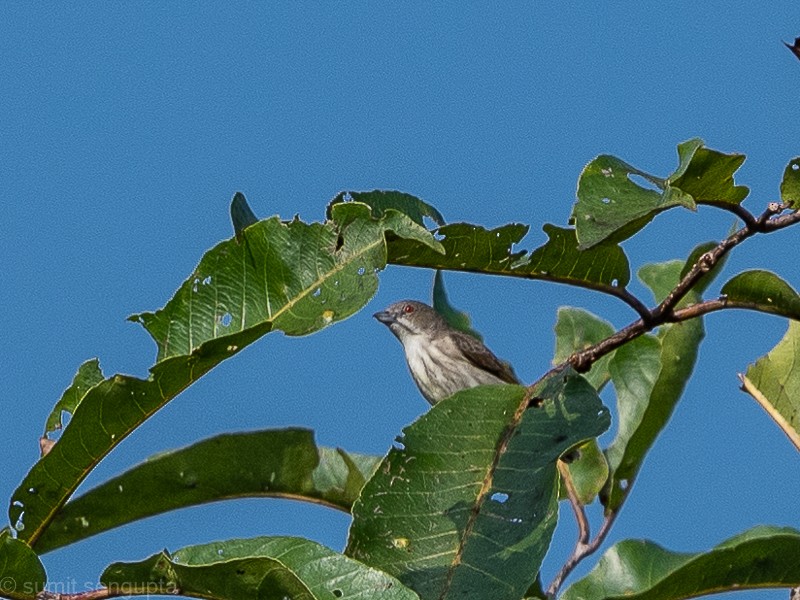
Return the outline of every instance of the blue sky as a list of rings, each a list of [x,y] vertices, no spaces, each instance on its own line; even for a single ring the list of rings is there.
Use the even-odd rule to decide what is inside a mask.
[[[37,441],[48,413],[81,362],[97,355],[105,371],[145,376],[156,349],[143,329],[124,317],[163,306],[207,249],[232,234],[227,206],[235,190],[244,192],[257,215],[322,220],[327,201],[341,190],[400,189],[436,205],[448,220],[495,226],[515,221],[532,225],[525,248],[543,243],[542,223],[566,224],[581,168],[597,154],[610,153],[650,172],[666,176],[676,165],[675,144],[697,135],[714,148],[749,156],[736,179],[753,190],[745,205],[755,212],[777,197],[782,168],[800,152],[800,62],[780,44],[800,34],[800,5],[785,0],[766,3],[676,0],[670,3],[505,2],[495,5],[428,3],[72,3],[68,5],[13,3],[0,4],[0,182],[3,208],[0,220],[0,299],[4,333],[0,497],[8,498],[38,454]],[[399,343],[368,315],[402,297],[429,299],[431,273],[389,267],[374,300],[360,314],[306,339],[269,335],[208,375],[133,434],[90,477],[83,490],[153,454],[225,431],[300,426],[315,429],[319,443],[378,455],[427,407],[406,372]],[[646,536],[674,550],[701,550],[757,523],[799,526],[796,500],[800,494],[797,452],[739,386],[735,375],[776,343],[786,328],[782,319],[747,313],[710,315],[695,379],[655,447],[609,540]],[[53,582],[94,582],[105,564],[212,540],[264,534],[302,535],[341,550],[348,517],[318,506],[271,500],[246,500],[191,509],[130,525],[44,557]],[[634,318],[630,308],[592,293],[541,283],[451,274],[446,278],[452,302],[470,312],[490,347],[530,382],[547,369],[554,347],[552,328],[558,305],[586,307],[621,327]],[[703,208],[696,214],[669,211],[624,246],[634,264],[684,257],[696,243],[725,235],[731,216]],[[750,241],[732,255],[722,279],[744,268],[769,267],[800,288],[794,257],[796,230]],[[545,569],[548,580],[572,546],[574,530],[566,511]],[[784,598],[785,592],[759,592],[743,597]]]

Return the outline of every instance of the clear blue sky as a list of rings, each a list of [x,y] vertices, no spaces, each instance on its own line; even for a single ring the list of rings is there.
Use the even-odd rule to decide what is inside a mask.
[[[516,220],[533,226],[524,247],[540,245],[542,222],[566,224],[581,167],[599,153],[610,153],[663,176],[676,166],[675,144],[697,135],[717,149],[748,154],[737,180],[754,191],[745,204],[757,212],[777,195],[781,173],[789,158],[800,154],[800,62],[780,44],[800,34],[800,4],[787,0],[765,3],[680,0],[668,3],[511,2],[495,3],[222,3],[3,3],[0,7],[0,295],[3,374],[0,497],[7,499],[35,459],[45,418],[81,362],[97,355],[105,371],[145,376],[156,349],[141,326],[125,321],[127,315],[162,306],[208,248],[231,234],[227,205],[236,189],[245,193],[257,214],[322,220],[326,202],[340,190],[397,189],[421,196],[451,220],[495,226]],[[131,436],[89,477],[83,491],[160,450],[178,447],[221,432],[298,425],[315,429],[319,443],[382,455],[402,428],[427,408],[408,375],[396,340],[368,315],[402,297],[429,299],[431,275],[426,272],[392,267],[382,274],[380,291],[364,311],[307,339],[269,335],[209,374]],[[752,400],[739,391],[735,374],[777,342],[786,327],[781,319],[740,312],[709,316],[696,377],[650,457],[610,538],[647,537],[675,550],[702,550],[760,522],[798,527],[798,453]],[[247,500],[195,508],[133,524],[44,557],[52,581],[94,581],[108,561],[138,559],[162,549],[226,538],[267,534],[301,535],[341,550],[346,536],[347,516],[318,506],[271,500]],[[585,306],[622,327],[634,316],[623,304],[590,293],[539,283],[451,274],[447,279],[452,302],[470,311],[490,346],[530,382],[549,367],[555,311],[559,305]],[[731,217],[705,208],[697,214],[666,213],[625,246],[634,265],[684,256],[696,243],[725,235]],[[734,255],[724,276],[746,267],[771,267],[799,288],[796,230],[749,242]],[[545,569],[548,580],[574,542],[571,517],[566,511]],[[785,592],[760,592],[738,597],[785,598]]]

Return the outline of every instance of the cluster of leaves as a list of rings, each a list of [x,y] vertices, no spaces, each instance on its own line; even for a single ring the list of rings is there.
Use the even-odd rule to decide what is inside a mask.
[[[353,514],[346,550],[341,554],[304,539],[277,537],[227,541],[159,553],[139,563],[112,563],[101,576],[107,596],[159,592],[211,598],[509,598],[540,596],[539,569],[556,526],[562,474],[570,482],[577,507],[600,500],[609,524],[625,501],[646,455],[668,420],[692,372],[704,332],[701,313],[682,319],[672,309],[743,307],[800,319],[800,296],[778,276],[762,270],[740,273],[723,286],[715,304],[703,304],[702,295],[720,269],[699,269],[703,260],[721,263],[717,242],[703,244],[686,260],[643,266],[637,274],[659,303],[653,311],[626,290],[631,278],[629,262],[620,244],[665,209],[709,204],[733,212],[755,227],[740,205],[749,191],[732,180],[744,156],[718,153],[694,139],[678,146],[679,166],[669,178],[657,178],[608,155],[596,158],[582,172],[571,227],[543,226],[549,241],[533,251],[516,250],[529,227],[514,223],[491,230],[472,224],[445,224],[436,208],[400,192],[343,193],[332,199],[324,223],[256,219],[239,193],[231,204],[236,236],[211,248],[163,309],[134,316],[157,342],[158,356],[147,379],[103,374],[96,359],[84,363],[47,420],[42,454],[10,500],[10,524],[0,538],[0,595],[27,600],[46,588],[46,574],[37,555],[145,517],[206,502],[248,496],[276,496],[316,502]],[[455,270],[551,281],[593,289],[625,300],[640,316],[635,336],[592,357],[584,375],[573,370],[569,359],[615,335],[612,325],[585,311],[564,307],[557,316],[556,368],[530,387],[507,385],[469,389],[441,402],[403,431],[402,444],[380,459],[316,446],[311,431],[294,429],[223,435],[155,457],[74,499],[72,494],[88,473],[134,429],[212,368],[270,331],[308,335],[356,313],[369,301],[387,264],[435,269],[434,305],[457,327],[469,330],[469,319],[449,305],[438,270]],[[622,542],[608,550],[593,572],[564,592],[565,598],[682,598],[725,589],[800,585],[800,532],[759,527],[698,555],[673,554],[650,542]],[[795,441],[800,390],[800,326],[793,324],[783,342],[742,376],[746,386]],[[617,394],[618,434],[602,452],[594,440],[609,427],[611,416],[597,394],[610,381]],[[795,214],[800,195],[800,159],[793,160],[784,172],[781,209]],[[582,456],[560,475],[559,456],[580,445]],[[667,304],[687,278],[694,278],[671,308]],[[424,226],[427,218],[437,223],[435,232]]]

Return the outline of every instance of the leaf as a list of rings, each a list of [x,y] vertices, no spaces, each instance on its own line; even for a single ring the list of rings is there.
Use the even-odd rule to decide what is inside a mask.
[[[794,157],[787,165],[784,171],[783,177],[780,188],[781,194],[781,199],[784,204],[791,206],[796,210],[800,205],[800,157]]]
[[[616,544],[608,550],[589,574],[569,587],[562,596],[563,600],[599,600],[603,599],[648,600],[675,600],[728,591],[767,588],[787,588],[800,584],[800,533],[793,529],[761,526],[749,530],[726,541],[706,553],[678,553],[669,551],[650,541],[642,540],[625,540]]]
[[[316,502],[348,511],[379,459],[315,446],[312,431],[303,429],[285,429],[220,435],[177,450],[158,454],[68,503],[60,510],[37,543],[37,550],[43,553],[122,525],[154,515],[207,502],[246,497],[285,497]]]
[[[433,306],[436,311],[443,316],[450,326],[456,329],[474,337],[480,341],[484,341],[482,335],[471,327],[471,320],[468,314],[453,307],[449,302],[444,285],[443,276],[441,270],[436,270],[433,289]]]
[[[530,253],[513,249],[529,231],[527,226],[516,223],[489,230],[482,227],[463,223],[439,227],[437,236],[445,251],[444,255],[438,254],[411,240],[390,240],[388,247],[388,262],[392,264],[500,275],[565,283],[615,294],[629,282],[630,275],[627,257],[618,245],[602,244],[586,251],[578,250],[574,230],[561,228],[548,224],[543,227],[549,238],[548,242]]]
[[[800,297],[794,289],[786,282],[773,273],[763,270],[749,270],[736,275],[723,286],[721,290],[722,297],[727,297],[728,304],[782,316],[797,320],[800,319]]]
[[[22,541],[12,537],[10,530],[6,528],[0,531],[0,597],[12,600],[33,600],[39,592],[44,590],[47,582],[45,569],[35,552],[26,544]]]
[[[18,523],[18,537],[34,545],[60,508],[95,465],[134,429],[214,366],[272,330],[280,330],[289,335],[302,335],[317,331],[356,312],[367,303],[377,288],[376,272],[385,266],[386,231],[403,232],[434,247],[438,244],[431,234],[397,211],[390,210],[379,220],[372,218],[369,207],[354,202],[333,207],[333,219],[325,224],[281,223],[276,217],[257,222],[245,230],[242,244],[230,239],[207,252],[194,272],[162,310],[132,317],[143,322],[159,346],[159,357],[147,380],[120,375],[106,379],[88,390],[57,443],[40,459],[14,493],[9,511],[11,523]]]
[[[403,192],[393,191],[374,190],[369,192],[340,192],[329,204],[327,210],[328,219],[332,218],[333,211],[336,205],[347,202],[357,202],[365,204],[371,207],[373,217],[380,219],[390,209],[398,211],[410,218],[416,224],[425,227],[424,218],[429,217],[438,225],[444,225],[445,221],[441,214],[437,209],[414,196]]]
[[[780,342],[767,354],[759,359],[748,368],[746,375],[740,375],[746,392],[753,396],[800,451],[800,323],[790,320],[787,332]]]
[[[619,421],[617,435],[605,452],[611,474],[602,497],[608,514],[620,506],[635,478],[647,453],[666,424],[683,392],[696,362],[699,346],[705,334],[701,318],[660,326],[658,336],[648,335],[639,337],[617,349],[609,364],[609,369],[617,395],[618,417]],[[640,271],[640,279],[651,288],[658,301],[678,282],[683,264],[678,260],[654,265],[645,265]],[[683,300],[690,302],[697,300],[697,296],[691,293]]]
[[[702,243],[695,247],[686,261],[679,277],[682,280],[702,257],[717,246],[719,242],[713,241]],[[707,274],[698,281],[693,288],[693,290],[697,297],[701,296],[722,270],[727,261],[729,254],[725,254]],[[666,295],[665,293],[661,298],[662,300]]]
[[[614,327],[606,321],[583,309],[568,307],[559,307],[557,314],[557,319],[555,327],[556,345],[553,365],[563,363],[574,352],[584,350],[610,336],[615,332]],[[599,392],[609,380],[608,364],[613,355],[613,351],[593,364],[591,370],[583,375]]]
[[[312,600],[359,597],[392,600],[412,600],[418,597],[392,577],[357,562],[309,540],[287,537],[262,537],[260,538],[231,540],[184,548],[173,555],[163,552],[137,563],[115,563],[109,566],[101,576],[101,582],[109,589],[129,594],[165,594],[226,600],[237,600],[241,598]]]
[[[66,412],[72,415],[89,389],[101,382],[103,378],[98,359],[92,359],[83,363],[79,368],[71,384],[64,392],[47,419],[45,426],[45,436],[62,428],[62,414]]]
[[[393,448],[365,486],[355,506],[346,554],[394,575],[424,598],[519,599],[534,581],[556,524],[558,487],[557,458],[577,444],[600,434],[609,426],[609,414],[590,385],[574,372],[565,371],[540,382],[530,393],[518,385],[483,386],[462,391],[441,402],[404,431],[403,449]]]
[[[233,197],[230,208],[230,212],[236,240],[240,243],[244,237],[243,233],[245,228],[257,222],[258,218],[254,213],[247,202],[245,196],[240,192],[236,192]]]
[[[650,222],[658,213],[676,206],[682,206],[694,210],[698,203],[717,205],[724,203],[739,204],[748,194],[748,188],[734,185],[733,174],[744,161],[744,155],[724,154],[704,147],[702,140],[692,139],[678,145],[679,167],[670,177],[663,179],[640,170],[613,156],[601,155],[586,165],[579,178],[577,200],[572,215],[581,249],[587,249],[605,240],[619,242],[632,236]]]
[[[585,443],[578,448],[578,458],[567,464],[578,499],[582,505],[591,504],[606,484],[609,473],[609,467],[607,461],[596,440],[592,439]],[[559,499],[563,500],[568,497],[565,487],[561,485]]]

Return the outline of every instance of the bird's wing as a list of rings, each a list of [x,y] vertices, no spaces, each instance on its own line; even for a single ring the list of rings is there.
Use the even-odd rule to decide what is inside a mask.
[[[493,374],[503,381],[513,384],[520,384],[520,381],[509,364],[499,359],[484,345],[481,342],[469,335],[458,332],[451,335],[456,345],[471,362],[480,368]]]

